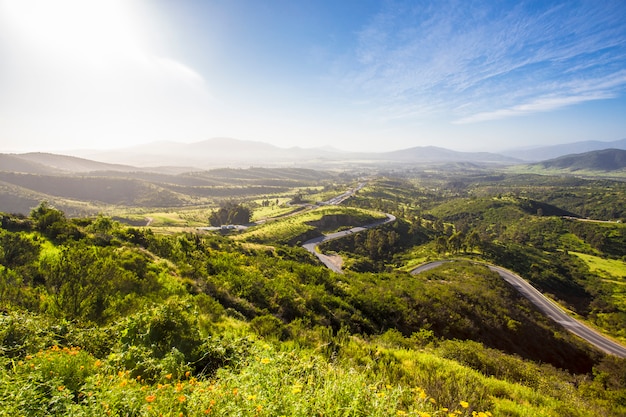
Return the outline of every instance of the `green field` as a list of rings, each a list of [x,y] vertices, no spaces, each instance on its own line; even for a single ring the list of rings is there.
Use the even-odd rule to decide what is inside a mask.
[[[570,252],[584,261],[592,272],[605,279],[618,283],[626,285],[626,262],[619,260],[602,258],[602,257],[576,252]]]

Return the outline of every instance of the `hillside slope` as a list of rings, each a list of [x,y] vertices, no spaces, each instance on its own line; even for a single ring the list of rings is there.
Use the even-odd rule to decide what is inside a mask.
[[[619,140],[606,142],[602,141],[586,141],[539,147],[528,149],[514,149],[502,152],[502,154],[528,161],[539,161],[556,158],[570,154],[577,153],[583,153],[600,150],[609,149],[626,149],[626,138]]]
[[[572,154],[541,162],[536,164],[549,169],[551,168],[564,169],[572,171],[586,170],[595,171],[602,171],[607,172],[624,170],[626,167],[626,150],[618,149],[605,149],[601,150],[577,154]]]

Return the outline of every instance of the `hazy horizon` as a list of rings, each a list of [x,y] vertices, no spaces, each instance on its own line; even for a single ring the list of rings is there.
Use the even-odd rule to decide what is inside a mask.
[[[416,145],[403,148],[390,148],[378,151],[374,150],[346,149],[331,145],[325,145],[314,147],[303,147],[299,145],[275,145],[268,142],[235,138],[219,137],[190,142],[168,141],[157,141],[130,145],[126,146],[98,148],[94,147],[88,148],[87,147],[70,149],[47,149],[15,150],[9,149],[0,151],[0,153],[9,154],[42,153],[46,153],[70,156],[89,159],[109,152],[117,152],[127,150],[135,150],[144,146],[163,144],[172,144],[191,145],[213,140],[218,139],[224,139],[270,145],[278,148],[287,150],[293,148],[299,148],[305,150],[326,150],[335,151],[339,153],[374,153],[400,151],[418,147],[432,147],[445,149],[460,152],[484,152],[496,154],[500,154],[513,153],[517,151],[540,149],[545,147],[571,145],[588,141],[581,141],[543,145],[516,146],[499,149],[475,150],[469,150],[457,149],[450,147],[427,144],[423,145]],[[615,141],[595,141],[610,143]]]
[[[589,2],[506,2],[472,1],[460,5],[444,1],[358,1],[276,2],[187,0],[175,2],[152,0],[0,0],[0,152],[59,152],[86,149],[116,149],[161,141],[191,143],[218,137],[267,143],[283,148],[333,148],[349,151],[393,151],[419,146],[435,146],[460,151],[499,151],[593,140],[609,142],[626,138],[626,5],[623,1]]]

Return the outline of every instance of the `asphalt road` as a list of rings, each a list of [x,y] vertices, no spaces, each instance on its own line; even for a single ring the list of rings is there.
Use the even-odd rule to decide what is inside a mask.
[[[510,271],[501,267],[484,264],[491,270],[498,273],[503,279],[511,285],[546,315],[572,333],[582,338],[599,349],[607,353],[624,358],[626,358],[626,348],[612,340],[604,336],[580,321],[577,320],[568,315],[564,310],[542,294],[521,277]],[[437,267],[448,261],[436,261],[421,265],[412,271],[411,274],[417,274]]]
[[[330,257],[319,252],[316,248],[322,243],[327,241],[337,239],[352,234],[364,231],[371,228],[377,227],[381,225],[395,221],[396,217],[390,214],[386,214],[387,218],[364,226],[355,227],[348,230],[333,233],[308,240],[301,246],[319,258],[322,263],[330,269],[338,273],[343,273],[340,267],[339,267],[333,263]]]

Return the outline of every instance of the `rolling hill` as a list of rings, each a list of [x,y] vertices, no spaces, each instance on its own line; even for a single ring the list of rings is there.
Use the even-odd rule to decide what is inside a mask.
[[[246,169],[222,168],[216,170],[188,172],[181,174],[168,173],[167,169],[160,170],[142,169],[131,166],[108,164],[69,156],[39,153],[16,155],[0,154],[0,211],[26,214],[40,202],[45,200],[72,216],[93,214],[114,207],[155,207],[168,208],[212,204],[227,198],[245,199],[254,196],[278,195],[290,192],[299,187],[318,185],[320,181],[332,180],[335,174],[303,168],[250,168]]]
[[[510,157],[488,152],[461,152],[433,146],[421,146],[390,152],[380,154],[380,159],[387,159],[392,161],[411,162],[468,162],[491,163],[511,163],[520,162],[517,159]]]
[[[585,141],[563,144],[541,147],[522,149],[513,149],[501,152],[501,154],[527,161],[540,161],[557,158],[566,155],[590,152],[607,149],[619,149],[626,150],[626,138],[620,140],[608,142],[598,141]]]
[[[297,147],[282,148],[261,142],[240,140],[229,138],[214,138],[203,141],[190,143],[159,142],[130,148],[107,151],[78,151],[74,153],[87,158],[113,163],[121,163],[144,167],[149,166],[192,166],[202,170],[224,167],[247,167],[251,166],[276,167],[298,166],[318,169],[341,166],[345,164],[386,164],[399,162],[406,164],[430,162],[434,163],[451,162],[500,163],[514,163],[519,161],[511,157],[485,152],[460,152],[432,146],[422,146],[394,151],[374,153],[370,152],[348,152],[325,148],[315,148],[305,149]]]
[[[548,160],[535,164],[547,169],[560,169],[572,171],[596,171],[611,172],[624,170],[626,167],[626,150],[618,149],[605,149],[601,150],[575,154],[566,155],[558,158]]]

